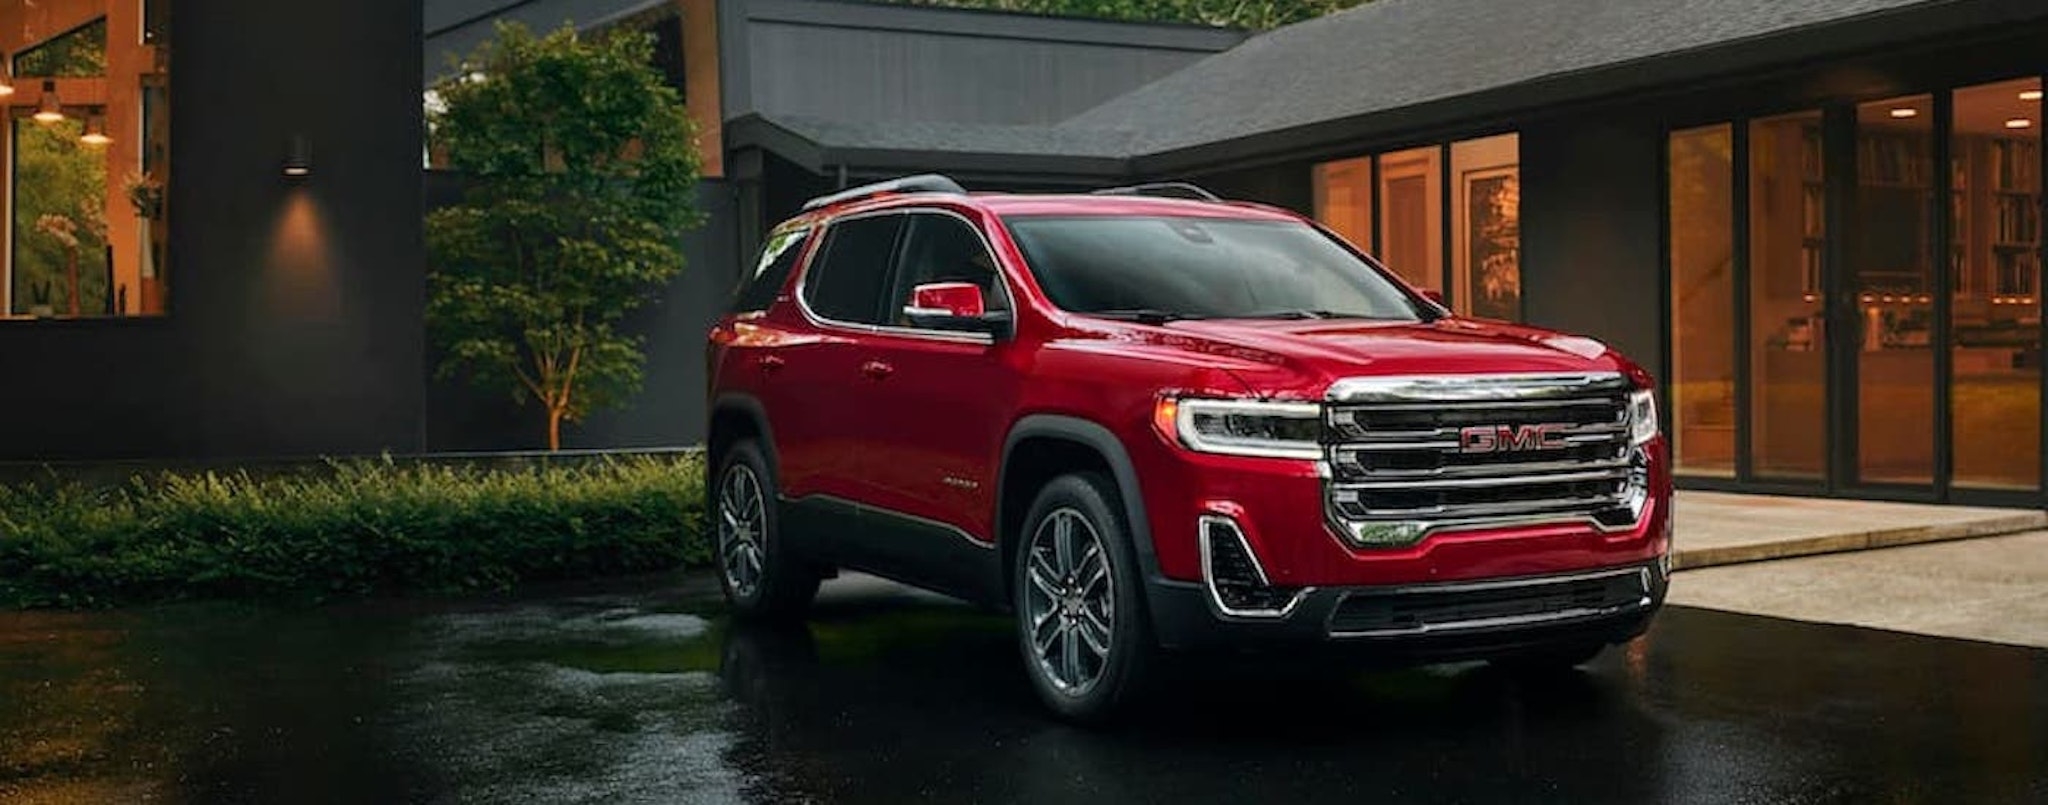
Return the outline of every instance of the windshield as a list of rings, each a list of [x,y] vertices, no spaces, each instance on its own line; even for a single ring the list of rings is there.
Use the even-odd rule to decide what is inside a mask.
[[[1314,228],[1300,222],[1187,217],[1011,216],[1004,220],[1040,286],[1055,305],[1070,312],[1167,320],[1182,318],[1352,318],[1417,320],[1424,311],[1400,287],[1352,252]]]

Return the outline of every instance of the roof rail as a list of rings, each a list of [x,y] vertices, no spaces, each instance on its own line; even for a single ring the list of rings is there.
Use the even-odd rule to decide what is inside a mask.
[[[802,206],[802,211],[810,211],[850,201],[891,193],[933,192],[938,193],[965,194],[965,189],[951,178],[937,174],[920,174],[877,183],[859,186],[811,199]]]
[[[1187,182],[1158,182],[1100,189],[1091,192],[1098,195],[1136,195],[1187,199],[1216,202],[1223,200],[1200,186]]]

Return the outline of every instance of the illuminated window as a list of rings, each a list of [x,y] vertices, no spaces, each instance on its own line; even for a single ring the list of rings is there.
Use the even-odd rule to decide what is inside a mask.
[[[12,113],[6,132],[12,186],[4,201],[8,245],[0,272],[0,309],[9,318],[58,318],[159,315],[167,305],[165,180],[168,175],[167,33],[164,0],[145,2],[0,0],[0,46],[9,54],[12,92],[3,99]]]

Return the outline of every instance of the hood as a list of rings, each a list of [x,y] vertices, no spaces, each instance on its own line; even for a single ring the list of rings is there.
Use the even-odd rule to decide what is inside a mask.
[[[1129,338],[1232,359],[1228,368],[1264,396],[1319,398],[1330,383],[1343,377],[1436,374],[1488,374],[1614,371],[1632,375],[1640,385],[1648,380],[1635,365],[1597,340],[1518,325],[1449,317],[1428,323],[1343,320],[1189,320],[1158,327],[1132,326]]]

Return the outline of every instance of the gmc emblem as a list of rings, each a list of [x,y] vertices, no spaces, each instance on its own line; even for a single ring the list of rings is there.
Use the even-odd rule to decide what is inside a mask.
[[[1469,454],[1474,453],[1521,452],[1562,449],[1569,446],[1562,432],[1568,426],[1560,424],[1529,424],[1520,426],[1506,425],[1488,425],[1463,427],[1460,431],[1460,452]]]

